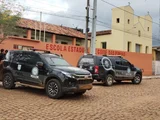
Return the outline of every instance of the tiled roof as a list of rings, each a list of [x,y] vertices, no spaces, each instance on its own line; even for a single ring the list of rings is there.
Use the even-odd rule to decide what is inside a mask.
[[[160,49],[160,46],[153,46],[152,49]]]
[[[85,34],[83,34],[83,33],[68,27],[60,26],[46,23],[42,22],[41,24],[41,28],[43,32],[44,31],[44,27],[45,27],[45,31],[47,32],[54,33],[59,35],[63,35],[72,37],[81,38],[85,38]],[[18,22],[18,26],[21,27],[25,28],[34,29],[40,30],[40,22],[38,21],[27,19],[23,18]]]
[[[103,30],[105,31],[100,31],[96,32],[96,36],[105,35],[112,34],[112,31],[110,30]],[[89,33],[89,36],[91,36],[91,33]]]

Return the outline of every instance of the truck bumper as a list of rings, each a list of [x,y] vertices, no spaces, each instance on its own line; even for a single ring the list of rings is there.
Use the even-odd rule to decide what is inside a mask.
[[[86,90],[91,90],[93,86],[91,82],[90,84],[86,84],[80,85],[73,87],[63,87],[63,92],[76,92]]]

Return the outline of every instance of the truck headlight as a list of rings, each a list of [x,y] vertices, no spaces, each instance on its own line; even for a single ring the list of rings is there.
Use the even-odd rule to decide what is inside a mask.
[[[69,73],[62,71],[62,74],[66,76],[67,77],[72,78],[76,78],[74,76]]]

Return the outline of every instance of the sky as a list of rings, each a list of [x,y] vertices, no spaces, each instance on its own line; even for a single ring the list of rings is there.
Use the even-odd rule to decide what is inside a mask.
[[[42,21],[45,22],[69,27],[85,29],[85,23],[86,9],[85,9],[87,2],[87,0],[43,0],[19,0],[19,3],[25,8],[25,12],[24,12],[22,17],[36,20],[40,20],[40,12],[42,12]],[[130,2],[130,6],[134,9],[134,14],[138,15],[139,16],[143,16],[147,14],[148,11],[149,13],[153,19],[154,22],[159,23],[159,16],[160,0],[104,0],[116,6],[113,6],[103,2],[103,0],[96,0],[98,1],[97,12],[97,18],[98,20],[96,28],[97,28],[97,31],[102,30],[106,30],[111,29],[112,8],[116,7],[124,6],[128,5]],[[153,45],[160,45],[159,32],[159,25],[153,23],[153,37],[154,37],[153,41]],[[92,18],[93,6],[93,0],[90,0],[90,18]],[[91,29],[91,20],[90,22],[90,31]]]

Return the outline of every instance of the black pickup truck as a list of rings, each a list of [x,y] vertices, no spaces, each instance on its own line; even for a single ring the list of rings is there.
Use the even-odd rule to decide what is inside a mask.
[[[104,85],[111,86],[113,83],[115,79],[116,82],[127,81],[132,81],[133,84],[140,84],[142,80],[142,70],[138,68],[122,57],[120,56],[106,56],[108,55],[100,56],[94,55],[88,54],[90,55],[85,55],[80,58],[78,62],[77,67],[79,67],[87,70],[91,72],[92,74],[93,79],[98,81],[102,81]]]
[[[3,87],[6,89],[11,89],[15,87],[16,83],[18,83],[25,86],[41,88],[45,89],[48,96],[56,99],[62,97],[64,93],[71,92],[81,95],[85,93],[87,89],[88,90],[92,90],[92,82],[93,82],[91,73],[89,71],[75,67],[73,67],[69,64],[61,57],[56,54],[45,53],[41,53],[34,51],[18,51],[12,50],[7,53],[7,54],[5,59],[1,65],[0,74],[0,81],[2,81]]]

